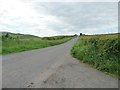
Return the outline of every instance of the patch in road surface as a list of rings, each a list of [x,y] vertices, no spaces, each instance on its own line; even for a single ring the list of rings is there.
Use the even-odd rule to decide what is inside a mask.
[[[117,88],[118,86],[118,84],[117,79],[111,78],[111,77],[88,66],[83,64],[84,63],[81,63],[73,61],[71,64],[71,62],[66,64],[64,64],[58,67],[55,73],[51,74],[42,84],[38,84],[38,87],[43,88]],[[91,72],[92,71],[94,72]]]

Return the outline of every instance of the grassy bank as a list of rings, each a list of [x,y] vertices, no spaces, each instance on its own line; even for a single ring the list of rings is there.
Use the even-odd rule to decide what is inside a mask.
[[[2,38],[2,52],[0,53],[5,54],[6,54],[18,52],[29,50],[41,48],[45,48],[45,47],[57,45],[68,41],[68,40],[72,39],[73,36],[67,36],[61,39],[50,39],[52,40],[44,39],[39,37],[28,35],[22,35],[10,34],[9,36],[5,36],[5,34]],[[64,36],[60,36],[58,37],[62,37]],[[52,38],[54,38],[53,36]]]
[[[80,36],[80,37],[76,44],[72,47],[71,52],[74,57],[77,58],[85,63],[87,63],[91,65],[99,70],[103,71],[112,75],[119,76],[118,73],[118,72],[120,69],[120,63],[119,65],[118,60],[120,57],[118,49],[118,47],[120,47],[119,43],[118,42],[118,34],[107,34],[109,35],[105,34],[107,35],[86,35]]]

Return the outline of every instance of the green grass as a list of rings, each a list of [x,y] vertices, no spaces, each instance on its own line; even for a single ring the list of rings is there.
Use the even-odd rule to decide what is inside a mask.
[[[68,41],[74,37],[72,36],[66,36],[65,38],[52,40],[47,40],[47,39],[45,40],[39,37],[28,35],[19,35],[13,34],[15,35],[11,34],[13,35],[9,35],[9,37],[5,37],[5,35],[3,35],[2,42],[1,46],[2,45],[1,47],[0,45],[0,50],[1,50],[0,54],[6,54],[18,52],[29,50],[43,48],[50,46],[52,46],[60,44]],[[63,37],[62,35],[61,37]]]
[[[118,63],[118,59],[120,58],[118,47],[120,47],[119,43],[118,42],[118,34],[108,34],[104,35],[86,35],[80,36],[80,37],[76,44],[72,47],[71,52],[74,57],[77,58],[82,61],[82,62],[87,63],[91,65],[99,70],[103,71],[114,76],[120,77],[120,75],[118,75],[118,71],[120,70],[120,63]]]

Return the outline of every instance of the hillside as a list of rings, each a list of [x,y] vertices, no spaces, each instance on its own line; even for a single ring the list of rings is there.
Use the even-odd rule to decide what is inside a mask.
[[[53,37],[42,38],[37,36],[32,35],[20,34],[11,33],[3,32],[1,36],[2,40],[1,39],[2,43],[0,48],[1,52],[0,53],[2,54],[6,54],[18,52],[29,50],[41,48],[45,48],[46,47],[60,44],[66,42],[74,37],[75,36],[59,36],[59,38]]]
[[[26,34],[15,33],[7,32],[0,32],[2,36],[7,35],[5,34],[10,34],[8,35],[14,38],[26,39],[33,38],[40,38],[40,37],[32,35]]]

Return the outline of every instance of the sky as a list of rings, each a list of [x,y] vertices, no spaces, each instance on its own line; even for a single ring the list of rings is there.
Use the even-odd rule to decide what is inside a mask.
[[[59,1],[52,0],[48,2],[48,0],[40,1],[42,0],[0,0],[0,31],[6,31],[16,33],[30,34],[42,37],[47,36],[65,35],[69,35],[82,33],[87,34],[99,34],[110,33],[114,33],[118,32],[118,5],[117,0],[113,0],[115,1],[113,3],[112,0],[104,0],[104,2],[101,1],[103,0],[99,0],[96,2],[97,0],[84,0],[84,2],[81,0],[57,0]]]

